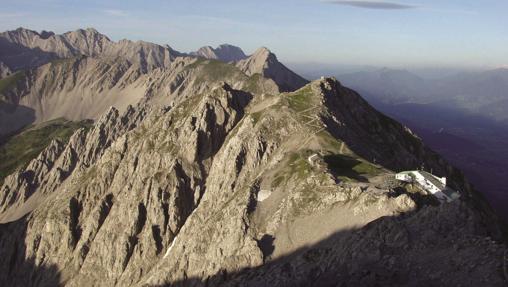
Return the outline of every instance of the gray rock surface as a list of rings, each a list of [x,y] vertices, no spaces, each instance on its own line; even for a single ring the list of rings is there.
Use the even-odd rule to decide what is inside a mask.
[[[12,73],[9,67],[2,62],[0,60],[0,79],[5,78],[5,77],[10,75]]]
[[[460,174],[431,151],[405,127],[375,111],[353,91],[343,87],[334,78],[313,82],[294,93],[269,94],[241,91],[249,85],[223,83],[186,89],[200,92],[180,94],[169,108],[155,105],[156,93],[151,95],[152,103],[127,108],[123,114],[112,108],[89,131],[78,130],[66,145],[55,141],[24,169],[7,178],[1,190],[1,216],[11,209],[19,211],[37,196],[37,202],[0,226],[0,281],[12,286],[160,286],[164,285],[179,286],[329,286],[419,286],[424,285],[503,286],[502,265],[504,246],[491,240],[488,236],[500,238],[497,219]],[[462,200],[451,204],[437,205],[420,189],[391,182],[395,170],[419,167],[421,161],[462,191]],[[259,192],[267,188],[272,192],[261,203],[256,200]],[[314,165],[307,160],[312,153],[322,158]],[[209,69],[208,63],[199,65],[198,71]],[[374,155],[379,166],[370,162]]]

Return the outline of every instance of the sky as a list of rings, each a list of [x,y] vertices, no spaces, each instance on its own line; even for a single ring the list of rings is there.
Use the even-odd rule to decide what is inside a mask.
[[[389,67],[444,68],[487,68],[508,67],[508,0],[415,0],[372,1],[280,0],[188,0],[184,1],[162,0],[0,0],[0,31],[23,27],[39,31],[48,30],[60,33],[81,28],[92,27],[116,41],[121,39],[142,40],[169,45],[174,49],[184,52],[192,51],[206,45],[216,46],[223,43],[237,45],[249,53],[262,46],[268,47],[283,61],[290,63],[323,63],[335,65],[360,65]]]

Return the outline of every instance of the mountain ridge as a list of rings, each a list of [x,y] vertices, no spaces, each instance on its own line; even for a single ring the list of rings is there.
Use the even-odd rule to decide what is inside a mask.
[[[177,52],[169,47],[142,41],[133,42],[128,40],[121,40],[117,42],[113,42],[106,35],[99,33],[95,28],[79,29],[74,31],[70,31],[59,35],[49,32],[46,37],[42,37],[38,32],[22,28],[18,28],[17,30],[0,33],[0,48],[8,53],[1,55],[0,60],[6,64],[13,70],[33,68],[57,59],[81,56],[100,57],[116,57],[121,56],[131,61],[138,63],[147,71],[157,68],[169,66],[172,60],[181,54]],[[20,57],[25,59],[19,64]]]
[[[141,65],[146,73],[158,68],[168,68],[176,57],[184,57],[188,56],[219,60],[225,62],[235,62],[240,69],[250,76],[257,73],[275,80],[284,90],[289,91],[299,88],[309,82],[290,70],[277,60],[277,57],[266,48],[260,48],[251,55],[247,57],[239,47],[227,44],[223,44],[215,49],[209,46],[203,47],[199,50],[188,54],[179,52],[173,49],[168,45],[163,46],[149,42],[139,41],[134,42],[124,39],[114,42],[93,28],[81,29],[64,33],[60,35],[45,31],[44,36],[33,30],[19,28],[15,30],[0,33],[0,49],[8,52],[0,56],[0,60],[12,71],[37,67],[53,60],[80,56],[99,57],[117,57],[121,55],[128,60]]]

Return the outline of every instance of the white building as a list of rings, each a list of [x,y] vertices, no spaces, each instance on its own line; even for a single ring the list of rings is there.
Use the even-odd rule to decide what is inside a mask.
[[[319,158],[319,155],[317,154],[312,154],[312,155],[308,157],[308,162],[312,165],[314,165]]]
[[[460,198],[460,194],[456,191],[446,186],[446,178],[444,177],[440,178],[429,173],[424,171],[406,171],[396,174],[396,179],[400,181],[411,183],[415,183],[425,190],[429,193],[435,196],[439,201],[444,202],[451,202],[456,199]]]

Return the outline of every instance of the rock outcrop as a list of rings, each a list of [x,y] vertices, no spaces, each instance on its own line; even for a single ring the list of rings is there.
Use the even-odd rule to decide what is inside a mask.
[[[116,109],[109,110],[90,131],[78,130],[67,144],[55,142],[25,168],[7,179],[0,192],[4,224],[0,225],[0,281],[12,286],[40,285],[165,286],[261,286],[269,284],[282,286],[371,285],[399,286],[432,284],[503,286],[502,263],[505,247],[489,238],[500,239],[498,222],[460,174],[430,150],[406,128],[374,110],[354,92],[342,86],[334,79],[321,79],[291,93],[274,94],[248,92],[253,86],[241,83],[201,86],[199,93],[188,93],[169,107],[158,107],[153,103],[127,108],[122,117]],[[422,161],[463,193],[462,201],[440,205],[429,195],[414,187],[393,182],[393,173],[398,169],[418,168]],[[198,69],[201,73],[217,64],[226,64],[209,61]],[[9,217],[7,211],[23,208],[26,212]],[[37,204],[28,205],[33,197]],[[214,78],[202,78],[206,83]]]
[[[257,50],[247,58],[237,62],[236,65],[241,70],[248,75],[260,74],[265,77],[272,79],[285,91],[293,91],[306,85],[309,82],[290,70],[278,61],[277,57],[271,51],[264,47]]]
[[[0,79],[4,78],[8,76],[12,73],[9,67],[4,64],[4,63],[0,61]]]

